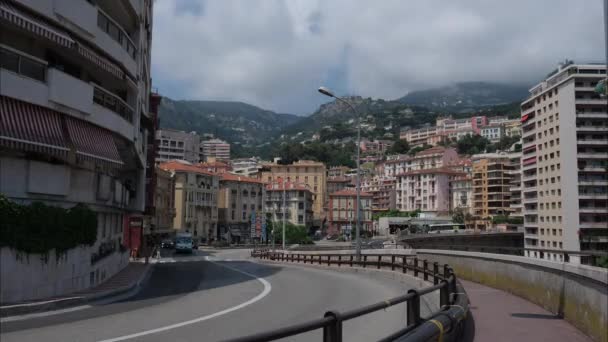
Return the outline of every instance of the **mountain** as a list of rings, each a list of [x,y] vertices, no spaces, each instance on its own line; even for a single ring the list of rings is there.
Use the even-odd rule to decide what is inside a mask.
[[[528,86],[503,84],[486,82],[463,82],[437,88],[419,91],[414,91],[399,99],[400,102],[415,105],[424,106],[434,110],[443,110],[453,112],[462,112],[471,111],[481,107],[493,106],[515,102],[521,102],[528,94]]]
[[[295,115],[277,113],[259,108],[255,106],[241,102],[225,101],[204,101],[174,100],[164,97],[159,108],[160,128],[165,128],[198,132],[199,134],[210,133],[233,144],[248,145],[263,144],[275,137],[282,128],[294,123],[301,118]]]

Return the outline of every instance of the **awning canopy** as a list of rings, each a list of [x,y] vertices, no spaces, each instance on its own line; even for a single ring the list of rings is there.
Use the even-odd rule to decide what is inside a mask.
[[[121,167],[123,163],[120,157],[116,143],[111,132],[85,121],[61,113],[48,108],[21,101],[4,96],[0,96],[0,145],[12,149],[38,152],[68,158],[71,149],[79,160],[87,160],[97,163],[101,163],[115,167]]]
[[[92,50],[86,47],[81,44],[77,44],[77,50],[79,54],[86,58],[93,63],[106,71],[121,79],[125,78],[124,77],[124,73],[120,67],[115,64],[104,57],[101,56]]]
[[[21,28],[35,34],[43,37],[65,47],[70,47],[74,44],[74,40],[71,39],[69,35],[56,28],[54,28],[47,24],[31,16],[15,7],[9,2],[5,0],[0,0],[0,18],[5,20]]]
[[[49,154],[63,157],[67,157],[70,150],[68,141],[65,138],[62,130],[61,123],[62,115],[56,112],[3,96],[0,96],[0,145],[13,149]]]
[[[524,115],[521,119],[522,124],[523,123],[527,121],[529,118],[529,114]]]

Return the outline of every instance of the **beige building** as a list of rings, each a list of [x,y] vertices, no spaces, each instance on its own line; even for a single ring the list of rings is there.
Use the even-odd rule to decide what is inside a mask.
[[[218,198],[218,223],[216,237],[227,240],[231,242],[247,242],[251,241],[251,226],[252,216],[256,217],[265,217],[263,206],[265,188],[265,184],[257,179],[226,173],[222,173],[220,180],[220,186]]]
[[[174,161],[160,164],[160,168],[170,172],[174,180],[175,186],[174,205],[175,203],[175,216],[173,222],[173,229],[179,232],[187,232],[192,233],[193,237],[200,240],[206,239],[207,241],[216,237],[218,217],[218,211],[217,207],[219,186],[219,177],[194,165],[188,164],[184,162]]]
[[[473,214],[475,217],[475,229],[485,230],[491,228],[491,220],[493,216],[500,215],[507,215],[510,211],[510,201],[511,195],[510,190],[511,172],[512,168],[509,155],[505,153],[490,153],[486,154],[472,155],[473,171]]]
[[[357,219],[356,189],[345,189],[329,194],[328,235],[342,234],[350,236],[354,239]],[[367,232],[371,234],[373,229],[372,222],[372,194],[361,192],[360,197],[361,208],[360,212],[361,218],[361,228],[360,232]]]
[[[580,257],[570,254],[568,261],[560,251],[608,250],[608,177],[606,171],[608,156],[608,115],[607,100],[601,98],[593,91],[597,82],[606,77],[606,66],[595,64],[574,64],[570,62],[559,66],[551,75],[530,90],[530,96],[521,104],[522,138],[522,190],[525,237],[525,247],[554,250],[556,252],[527,251],[525,255],[551,260],[587,263],[593,262],[590,257]]]
[[[508,224],[507,229],[513,231],[519,231],[523,230],[522,196],[521,175],[521,160],[522,152],[514,152],[509,154],[509,160],[510,170],[506,172],[510,175],[509,191],[510,189],[510,212],[509,217],[513,220]]]
[[[269,184],[282,180],[293,183],[306,185],[313,192],[313,205],[314,219],[320,223],[325,218],[325,213],[323,207],[327,198],[326,183],[326,178],[327,171],[325,164],[318,162],[305,160],[301,160],[289,165],[283,165],[275,163],[271,164],[264,164],[260,174],[260,179]]]
[[[271,220],[276,223],[280,223],[283,219],[283,213],[285,213],[285,221],[297,225],[303,225],[309,228],[313,225],[313,193],[307,185],[288,182],[282,183],[276,182],[266,185],[265,206],[265,211],[269,214]],[[285,202],[285,207],[282,206]]]
[[[154,188],[153,203],[153,214],[144,216],[144,230],[145,234],[158,235],[171,235],[174,233],[173,226],[173,221],[175,217],[174,194],[175,186],[171,172],[162,169],[157,167],[155,171],[156,178],[154,184],[149,184]]]

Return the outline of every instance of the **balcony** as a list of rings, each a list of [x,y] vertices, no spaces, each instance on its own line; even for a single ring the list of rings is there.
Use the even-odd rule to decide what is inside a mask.
[[[579,224],[579,228],[584,229],[604,229],[608,226],[608,222],[580,222]]]
[[[596,112],[580,112],[582,113],[577,113],[576,116],[578,118],[588,118],[592,119],[595,118],[604,119],[608,119],[608,113]]]
[[[599,126],[585,125],[583,126],[577,126],[576,128],[577,132],[608,132],[608,126]]]
[[[536,203],[538,199],[538,197],[524,197],[522,200],[523,203]]]
[[[577,105],[581,104],[582,105],[606,105],[606,101],[605,99],[595,98],[580,98],[575,99],[575,104]]]
[[[121,117],[127,121],[131,123],[133,120],[134,113],[134,109],[130,106],[123,100],[117,96],[106,90],[96,85],[95,84],[93,91],[93,102],[108,109],[117,114]]]
[[[577,144],[580,145],[595,146],[599,146],[608,145],[608,139],[597,139],[589,138],[587,139],[577,139]]]
[[[604,207],[579,207],[579,212],[582,213],[594,213],[603,214],[608,213],[608,208]]]
[[[608,152],[579,152],[576,156],[580,159],[608,159]]]

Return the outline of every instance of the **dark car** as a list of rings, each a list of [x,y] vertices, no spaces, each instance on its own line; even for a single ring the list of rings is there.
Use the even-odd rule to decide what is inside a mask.
[[[168,249],[172,249],[176,246],[175,245],[173,241],[174,240],[166,239],[161,242],[161,248]]]

